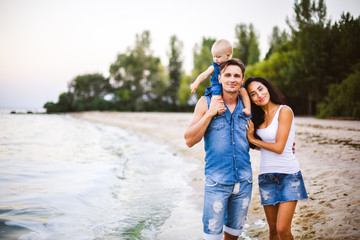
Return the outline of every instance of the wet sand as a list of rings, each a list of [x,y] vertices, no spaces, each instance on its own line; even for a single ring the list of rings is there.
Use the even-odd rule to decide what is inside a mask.
[[[296,156],[299,162],[307,190],[310,199],[298,202],[293,221],[292,230],[295,239],[360,239],[360,121],[332,120],[320,120],[308,117],[295,117],[296,133]],[[203,171],[204,163],[203,141],[190,149],[185,144],[183,137],[184,132],[192,117],[192,113],[156,113],[84,112],[71,114],[75,117],[82,119],[120,127],[138,134],[144,135],[161,144],[168,144],[174,153],[184,157],[188,161],[197,165],[196,169],[189,174],[189,184],[193,189],[193,193],[188,198],[180,200],[178,206],[172,213],[170,217],[161,228],[157,239],[188,240],[202,240],[202,210],[204,175]],[[260,156],[260,151],[250,150],[251,160],[253,168],[254,180],[253,195],[248,216],[249,218],[244,229],[248,238],[255,239],[267,239],[268,233],[264,214],[260,202],[257,178]]]

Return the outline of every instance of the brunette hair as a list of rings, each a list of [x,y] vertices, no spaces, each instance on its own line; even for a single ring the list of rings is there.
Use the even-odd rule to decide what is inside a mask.
[[[234,65],[240,67],[240,68],[242,71],[242,77],[244,77],[245,71],[245,66],[240,60],[236,58],[231,58],[233,59],[230,59],[220,65],[220,76],[224,68],[228,67],[226,66]]]
[[[268,90],[270,97],[270,99],[273,103],[278,104],[285,104],[285,98],[283,94],[268,80],[264,78],[260,77],[249,77],[245,82],[245,86],[244,86],[248,91],[248,87],[250,83],[254,82],[258,82],[264,85]],[[255,130],[259,127],[265,120],[265,114],[261,107],[258,106],[251,101],[252,121],[253,121]],[[259,139],[261,139],[257,136],[256,131],[255,132],[255,137]]]

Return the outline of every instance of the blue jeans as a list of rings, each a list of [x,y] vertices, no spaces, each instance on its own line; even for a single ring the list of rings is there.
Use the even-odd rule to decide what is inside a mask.
[[[222,234],[223,230],[228,233],[234,236],[238,236],[241,235],[243,224],[245,223],[249,205],[250,204],[252,188],[252,179],[245,180],[234,185],[223,185],[216,182],[207,177],[205,183],[204,202],[203,217],[204,233],[203,237],[205,240],[209,239],[213,240],[222,239]]]
[[[258,176],[259,182],[259,187],[261,198],[261,205],[273,205],[284,202],[305,199],[309,199],[306,191],[304,182],[302,176],[301,171],[293,174],[274,173],[262,174]]]

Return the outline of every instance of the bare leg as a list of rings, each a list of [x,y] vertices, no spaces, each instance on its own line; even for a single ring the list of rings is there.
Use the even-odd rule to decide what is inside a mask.
[[[291,231],[291,225],[297,202],[298,201],[290,201],[288,202],[280,203],[278,211],[277,222],[276,224],[277,228],[277,232],[279,236],[279,239],[284,240],[293,240],[293,237]]]
[[[279,204],[275,204],[277,205],[270,205],[264,206],[264,209],[267,221],[269,228],[269,240],[279,240],[277,229],[276,225],[277,225],[278,212],[279,208]]]
[[[225,232],[224,233],[224,240],[237,240],[238,238],[238,236],[234,236],[229,234]]]

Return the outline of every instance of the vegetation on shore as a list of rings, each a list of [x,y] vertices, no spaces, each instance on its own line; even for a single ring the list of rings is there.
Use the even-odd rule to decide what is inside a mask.
[[[235,28],[236,41],[233,45],[234,49],[233,57],[241,59],[247,67],[245,74],[247,78],[251,76],[260,76],[270,79],[285,95],[288,102],[296,114],[315,115],[322,118],[335,117],[343,117],[360,118],[360,64],[360,15],[356,19],[348,13],[343,13],[340,19],[333,23],[326,18],[326,6],[324,0],[305,0],[294,3],[294,19],[286,19],[290,32],[274,27],[270,42],[270,47],[264,60],[260,61],[260,54],[255,26],[243,24],[238,24]],[[191,111],[198,98],[205,93],[206,84],[201,85],[196,94],[191,94],[189,88],[191,82],[211,64],[212,58],[210,50],[212,45],[217,39],[203,37],[201,44],[196,44],[194,48],[194,56],[193,69],[190,75],[185,74],[182,67],[182,41],[175,35],[171,37],[168,52],[169,60],[166,67],[161,63],[160,58],[153,55],[151,48],[151,35],[148,30],[136,35],[135,47],[129,47],[126,52],[120,53],[109,67],[109,78],[97,73],[76,76],[69,82],[68,91],[60,94],[58,102],[47,102],[44,107],[48,113],[100,110],[133,111]]]

